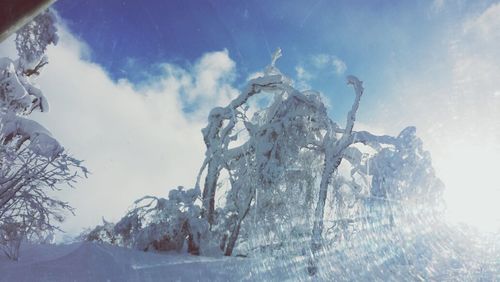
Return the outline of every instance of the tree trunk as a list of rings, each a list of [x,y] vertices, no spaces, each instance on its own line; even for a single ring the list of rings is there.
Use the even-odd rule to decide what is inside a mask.
[[[327,197],[328,192],[328,188],[332,175],[337,169],[340,164],[342,159],[341,154],[339,154],[332,158],[325,157],[325,167],[323,171],[320,185],[320,189],[314,215],[314,221],[312,233],[311,244],[312,259],[309,262],[308,270],[309,274],[314,275],[317,271],[316,253],[321,249],[322,245],[322,235],[324,224],[323,219],[324,213],[324,209]]]
[[[211,227],[214,222],[215,198],[217,181],[220,173],[220,167],[215,164],[216,160],[212,160],[208,165],[207,175],[205,179],[204,187],[202,196],[203,200],[203,216],[208,222]]]
[[[233,230],[229,238],[224,255],[227,256],[231,256],[237,239],[239,234],[240,229],[242,220],[238,220],[237,224]]]
[[[238,238],[241,225],[242,222],[247,215],[250,209],[252,200],[253,200],[253,196],[249,199],[247,207],[242,216],[238,218],[236,225],[231,234],[228,240],[228,242],[226,246],[225,254],[223,255],[227,256],[231,256],[236,242]]]
[[[194,233],[191,227],[187,221],[186,220],[182,226],[181,233],[184,233],[185,239],[187,235],[188,253],[189,253],[193,255],[199,255],[200,253],[200,248],[199,244],[201,235],[198,232]]]

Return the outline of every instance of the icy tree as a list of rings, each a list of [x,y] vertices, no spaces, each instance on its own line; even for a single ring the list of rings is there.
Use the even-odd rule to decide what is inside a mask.
[[[81,166],[81,162],[65,154],[64,149],[45,127],[26,117],[35,110],[43,112],[48,112],[48,102],[42,91],[35,86],[34,81],[43,66],[48,63],[44,53],[48,45],[57,43],[54,15],[49,10],[38,16],[18,32],[15,40],[19,58],[14,61],[8,58],[0,58],[0,223],[3,240],[2,244],[9,244],[13,237],[20,238],[11,234],[22,234],[21,237],[28,238],[56,229],[57,225],[53,221],[59,222],[63,220],[63,211],[67,210],[72,211],[67,203],[53,198],[50,191],[59,189],[60,185],[74,183],[79,171],[86,175],[86,169]],[[11,230],[15,227],[16,231]]]
[[[243,227],[245,239],[240,237],[241,241],[250,239],[282,246],[284,241],[310,239],[312,255],[310,273],[316,273],[315,261],[323,248],[325,216],[336,217],[332,222],[343,232],[354,224],[361,225],[366,221],[369,210],[365,205],[367,198],[373,199],[379,178],[388,179],[377,167],[388,167],[378,159],[389,151],[397,153],[388,155],[384,161],[403,164],[405,169],[396,169],[394,173],[399,181],[395,184],[405,197],[415,194],[414,190],[423,185],[427,191],[439,192],[432,170],[430,159],[421,148],[412,128],[406,129],[397,137],[374,135],[368,132],[357,132],[353,130],[360,101],[364,91],[361,80],[349,75],[346,82],[354,88],[354,100],[343,128],[329,118],[324,105],[315,91],[299,91],[293,87],[291,80],[284,76],[275,66],[276,59],[282,54],[278,51],[263,76],[251,80],[245,90],[226,107],[212,109],[207,127],[202,130],[207,149],[206,157],[199,174],[197,182],[198,187],[205,172],[202,199],[202,216],[209,222],[211,232],[223,230],[221,249],[230,256]],[[248,109],[255,105],[251,100],[258,96],[273,94],[271,103],[253,111]],[[344,160],[351,167],[349,175],[342,176],[338,168]],[[225,202],[216,210],[217,191],[221,191]],[[329,197],[336,204],[328,212],[325,206]],[[221,177],[222,173],[230,180],[225,185]],[[302,213],[295,213],[297,205],[303,206]],[[299,229],[309,228],[308,236]],[[307,157],[311,162],[305,167]],[[418,184],[418,180],[430,182]],[[297,234],[303,238],[292,238]],[[287,223],[294,226],[287,229]],[[248,113],[253,113],[253,117],[248,117]],[[429,173],[429,180],[424,180]]]
[[[199,191],[195,189],[185,190],[182,186],[170,191],[167,199],[148,196],[142,198],[136,201],[134,207],[114,226],[113,233],[117,240],[121,240],[121,244],[127,246],[146,251],[150,250],[161,251],[165,251],[174,250],[179,251],[186,247],[188,252],[192,254],[199,254],[199,242],[201,234],[205,232],[206,224],[200,218],[200,208],[195,202],[199,197]]]
[[[89,241],[93,242],[106,243],[114,245],[123,245],[123,243],[117,235],[114,230],[115,224],[109,222],[102,218],[103,223],[91,229],[90,228],[84,231],[77,237],[77,241]]]
[[[132,248],[144,251],[186,251],[192,254],[199,254],[200,238],[202,234],[206,233],[207,227],[206,221],[201,219],[201,208],[199,204],[200,192],[196,189],[186,189],[181,186],[170,191],[167,198],[160,198],[152,196],[146,196],[137,200],[127,214],[115,224],[103,220],[103,224],[86,231],[79,236],[83,240],[110,244]]]
[[[443,185],[434,173],[429,152],[423,150],[422,142],[416,135],[416,127],[406,127],[397,137],[385,136],[374,136],[366,132],[355,132],[353,146],[349,147],[344,154],[344,159],[348,162],[350,169],[348,175],[335,175],[334,180],[333,194],[330,202],[333,207],[336,227],[336,237],[354,225],[362,229],[368,228],[365,224],[369,224],[371,229],[376,226],[395,226],[395,219],[407,221],[403,225],[415,220],[419,217],[425,218],[427,222],[441,214],[443,207],[442,197]]]
[[[413,205],[414,200],[422,203],[419,210],[433,204],[424,197],[433,198],[439,194],[439,182],[433,173],[429,155],[423,149],[413,127],[406,128],[399,136],[379,136],[363,131],[354,131],[356,115],[364,90],[361,81],[353,76],[347,76],[347,83],[354,88],[353,104],[347,114],[345,127],[341,127],[330,118],[318,92],[311,90],[299,91],[293,86],[293,82],[279,71],[275,64],[281,53],[279,49],[261,76],[251,80],[241,93],[225,107],[216,107],[210,112],[207,125],[202,131],[206,149],[205,158],[199,171],[194,189],[190,190],[179,189],[172,191],[168,198],[144,197],[114,228],[114,233],[124,245],[146,250],[181,250],[208,255],[261,255],[266,253],[308,256],[309,274],[316,274],[322,257],[331,246],[347,241],[358,231],[369,230],[374,222],[384,220],[400,212],[392,202],[399,201],[401,206]],[[381,209],[393,213],[376,213]],[[384,194],[379,191],[391,191]]]
[[[354,86],[356,95],[354,104],[348,115],[346,128],[342,129],[328,118],[326,108],[315,91],[298,91],[291,85],[291,81],[279,72],[275,65],[275,61],[280,55],[279,50],[263,76],[250,81],[246,90],[227,107],[214,109],[209,116],[209,124],[203,131],[207,149],[206,158],[200,173],[207,169],[203,192],[203,215],[212,226],[214,222],[214,206],[218,178],[223,168],[230,176],[230,195],[234,194],[233,189],[239,194],[247,193],[242,198],[246,199],[245,209],[239,209],[240,219],[236,221],[234,230],[238,231],[242,221],[248,212],[253,198],[258,194],[260,199],[254,200],[257,213],[272,214],[272,217],[278,218],[283,214],[270,211],[277,207],[276,200],[284,199],[292,193],[286,191],[292,185],[286,185],[287,176],[294,173],[294,169],[300,166],[300,156],[312,152],[318,160],[323,159],[324,167],[320,181],[312,230],[313,249],[318,249],[323,228],[324,207],[331,178],[342,160],[344,151],[353,141],[352,131],[356,113],[363,90],[361,83],[357,78],[350,76],[347,81]],[[264,111],[261,118],[254,118],[252,123],[246,116],[245,111],[249,98],[263,92],[274,94],[273,102]],[[249,137],[245,143],[236,147],[230,148],[230,143],[238,141],[238,133],[245,129]],[[234,239],[230,239],[226,248],[225,254],[230,255]],[[238,167],[240,161],[244,159],[244,169]],[[243,129],[236,129],[237,123],[243,123]],[[250,170],[254,171],[250,181],[247,177]],[[314,188],[308,187],[311,192]]]
[[[376,153],[369,161],[370,166],[368,172],[372,177],[370,188],[370,196],[367,202],[374,214],[372,216],[380,220],[384,218],[388,220],[390,224],[394,225],[395,217],[405,220],[415,220],[416,215],[426,219],[426,221],[442,212],[443,204],[442,199],[443,185],[440,180],[436,177],[432,166],[429,152],[423,150],[422,142],[416,135],[416,127],[406,127],[395,140],[391,146],[387,146]]]
[[[280,225],[277,221],[283,212],[271,210],[281,207],[290,206],[277,203],[291,194],[290,175],[300,175],[301,160],[302,156],[319,149],[325,133],[331,125],[324,106],[317,92],[311,91],[301,92],[292,87],[290,80],[275,67],[275,62],[281,54],[279,49],[273,59],[272,63],[266,70],[264,76],[251,80],[245,90],[225,108],[216,108],[209,114],[209,123],[203,131],[204,139],[207,147],[206,158],[198,175],[197,187],[202,174],[206,169],[202,198],[203,208],[202,215],[212,227],[222,222],[229,225],[225,228],[230,231],[222,236],[221,248],[225,255],[231,255],[243,221],[252,207],[257,211],[253,219],[267,225]],[[225,172],[229,177],[229,184],[225,206],[218,214],[219,223],[215,217],[215,198],[221,172]],[[254,112],[253,118],[247,116],[252,100],[259,95],[273,95],[272,100],[270,104]]]

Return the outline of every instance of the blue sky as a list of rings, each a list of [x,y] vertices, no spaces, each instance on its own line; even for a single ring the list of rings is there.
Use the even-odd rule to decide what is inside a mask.
[[[55,6],[72,31],[92,48],[91,59],[104,67],[113,79],[126,78],[133,82],[138,83],[158,71],[157,63],[170,62],[188,67],[205,52],[227,49],[231,58],[237,63],[237,82],[243,83],[248,74],[259,70],[269,62],[270,54],[278,47],[282,47],[285,57],[278,63],[284,72],[293,76],[298,65],[315,75],[310,84],[331,98],[335,110],[331,112],[337,119],[343,116],[352,98],[345,95],[344,73],[337,74],[333,71],[315,71],[310,59],[319,54],[333,56],[343,61],[347,67],[346,72],[358,75],[363,79],[370,92],[364,99],[365,103],[373,103],[390,90],[387,86],[398,82],[403,76],[412,75],[428,76],[446,67],[443,59],[447,49],[448,39],[457,29],[457,24],[464,17],[485,7],[486,3],[454,1],[450,3],[437,4],[432,1],[257,1],[187,1],[183,0],[107,1],[59,0]],[[446,5],[446,10],[435,5]]]

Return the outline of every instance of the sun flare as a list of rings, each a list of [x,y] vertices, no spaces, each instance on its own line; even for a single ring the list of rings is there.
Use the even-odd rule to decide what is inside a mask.
[[[458,223],[464,223],[473,226],[482,231],[498,231],[500,228],[500,180],[497,162],[500,158],[500,150],[499,146],[492,143],[488,144],[479,142],[477,143],[455,142],[446,147],[436,160],[436,169],[439,176],[445,184],[446,188],[444,194],[447,207],[447,218],[452,221]]]

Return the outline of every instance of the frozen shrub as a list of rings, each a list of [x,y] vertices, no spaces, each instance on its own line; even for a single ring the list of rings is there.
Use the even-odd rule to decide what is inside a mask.
[[[199,247],[200,237],[206,227],[200,216],[200,209],[199,205],[195,203],[199,196],[199,191],[195,189],[185,190],[182,186],[170,191],[167,199],[148,196],[142,198],[136,201],[134,207],[114,226],[114,233],[122,239],[124,245],[146,251],[150,250],[161,251],[168,251],[173,250],[180,251],[187,246],[188,253],[199,254]]]

